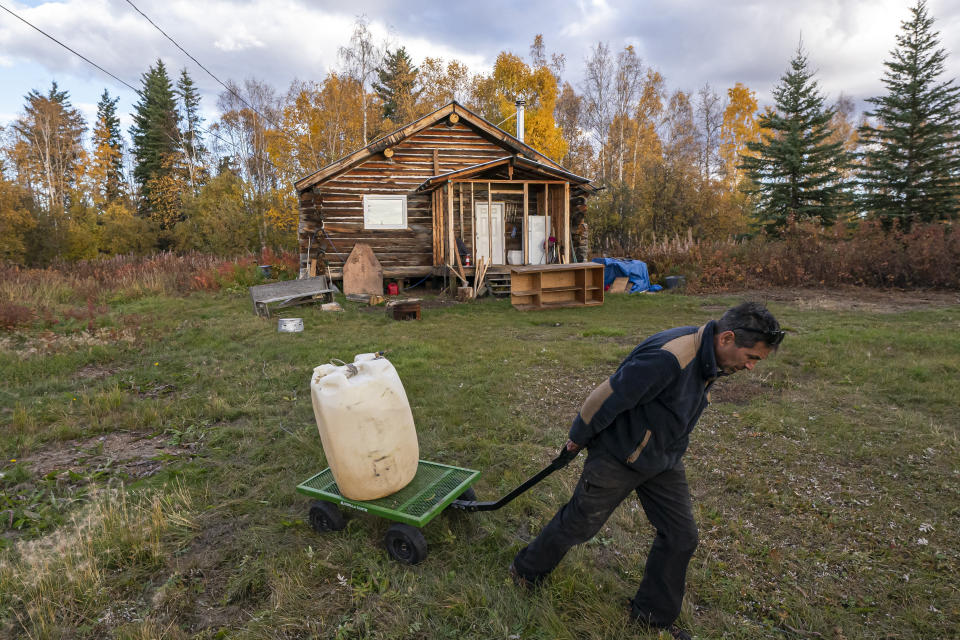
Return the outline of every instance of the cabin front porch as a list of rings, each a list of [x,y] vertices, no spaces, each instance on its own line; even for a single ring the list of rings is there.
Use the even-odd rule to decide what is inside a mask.
[[[481,260],[494,267],[571,263],[571,189],[581,190],[587,180],[516,155],[428,178],[416,191],[431,194],[433,239],[433,264],[453,269],[476,267]]]
[[[572,198],[579,198],[593,190],[586,179],[518,155],[514,155],[431,176],[422,182],[406,199],[430,210],[430,226],[423,225],[424,239],[432,243],[430,264],[411,265],[398,264],[393,260],[381,261],[383,278],[400,281],[432,276],[459,281],[461,275],[472,281],[479,264],[485,265],[486,280],[497,293],[508,293],[511,268],[524,266],[565,265],[576,259],[571,240],[571,220]],[[342,277],[343,254],[339,265],[324,259],[328,275],[335,280]],[[391,252],[391,240],[385,240],[374,252]]]

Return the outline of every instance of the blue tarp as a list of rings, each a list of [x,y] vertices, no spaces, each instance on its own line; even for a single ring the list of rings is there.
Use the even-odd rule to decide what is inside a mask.
[[[633,293],[647,291],[659,291],[663,288],[659,285],[651,284],[646,263],[639,260],[624,260],[612,258],[593,258],[592,262],[604,264],[604,288],[608,287],[617,277],[628,277],[632,286],[628,292]]]

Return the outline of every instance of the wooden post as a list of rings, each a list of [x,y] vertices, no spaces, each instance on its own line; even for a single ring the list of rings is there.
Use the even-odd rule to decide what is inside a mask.
[[[460,238],[462,242],[464,238],[464,227],[463,204],[463,183],[459,183],[459,212],[460,234]]]
[[[570,227],[570,192],[569,183],[564,183],[564,230],[563,235],[564,241],[564,264],[570,264],[570,242],[571,238]]]
[[[433,253],[433,265],[435,266],[439,264],[437,237],[437,226],[436,203],[436,199],[431,192],[431,209],[432,217],[431,234]]]
[[[453,188],[452,184],[449,180],[445,188],[447,192],[449,243],[451,254],[448,261],[451,266],[455,263],[454,256],[457,255],[458,251],[455,240],[454,231],[453,202]]]
[[[476,238],[476,221],[474,195],[474,183],[470,182],[470,215],[471,225],[470,248],[474,267],[477,263],[476,244],[475,240]]]
[[[544,204],[545,224],[545,241],[544,248],[545,254],[544,263],[548,265],[550,256],[549,251],[549,238],[552,234],[552,225],[553,221],[550,215],[549,202],[549,184],[544,183]]]
[[[523,224],[522,235],[523,259],[522,261],[524,265],[529,264],[529,249],[528,245],[529,237],[529,221],[528,198],[528,183],[523,183]]]
[[[437,212],[437,223],[435,233],[438,239],[438,264],[446,264],[446,259],[443,218],[442,199],[439,190],[434,190],[433,194],[433,198]]]
[[[487,181],[487,203],[488,225],[488,259],[491,263],[493,258],[492,251],[492,200],[491,183]]]

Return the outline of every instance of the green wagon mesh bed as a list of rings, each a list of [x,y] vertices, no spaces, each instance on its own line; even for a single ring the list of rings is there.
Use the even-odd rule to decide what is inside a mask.
[[[341,495],[333,477],[332,471],[328,468],[297,486],[297,491],[306,495],[377,515],[388,519],[421,527],[427,523],[476,481],[481,473],[477,471],[420,460],[415,477],[408,485],[396,493],[371,501],[352,500]]]

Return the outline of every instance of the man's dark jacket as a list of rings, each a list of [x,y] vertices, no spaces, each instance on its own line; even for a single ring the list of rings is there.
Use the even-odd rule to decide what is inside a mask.
[[[608,453],[638,471],[658,471],[676,467],[687,447],[690,434],[708,402],[708,393],[714,381],[721,373],[717,367],[714,345],[715,320],[701,327],[679,327],[655,334],[636,347],[614,374],[591,393],[571,427],[568,437],[575,443]]]

